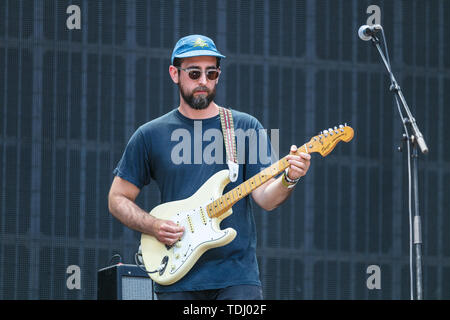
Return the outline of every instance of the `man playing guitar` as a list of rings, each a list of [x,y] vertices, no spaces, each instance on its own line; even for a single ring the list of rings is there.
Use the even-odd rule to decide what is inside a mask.
[[[204,184],[206,180],[219,171],[227,168],[226,162],[209,164],[203,163],[195,163],[193,153],[190,163],[176,164],[171,157],[174,146],[180,141],[173,141],[173,132],[180,128],[194,135],[195,122],[201,123],[202,130],[214,128],[221,131],[219,107],[214,100],[220,73],[220,60],[226,57],[219,53],[213,41],[203,35],[193,35],[182,38],[178,41],[173,51],[169,73],[172,81],[179,86],[180,102],[178,107],[170,112],[139,127],[129,141],[122,157],[114,171],[115,176],[109,194],[109,210],[117,219],[130,228],[155,238],[169,249],[183,237],[187,227],[178,224],[172,220],[157,218],[137,206],[135,200],[141,189],[153,179],[160,189],[162,203],[174,201],[190,197]],[[222,222],[222,226],[236,228],[237,234],[235,239],[225,246],[213,248],[202,255],[188,273],[176,282],[168,285],[155,284],[158,299],[263,299],[256,255],[256,230],[250,197],[246,196],[234,205],[232,215]],[[306,174],[309,168],[311,156],[305,152],[297,152],[297,147],[293,145],[287,158],[289,165],[287,171],[277,178],[272,177],[250,193],[255,203],[265,210],[269,211],[275,209],[290,196],[298,179]],[[271,164],[249,163],[249,155],[245,154],[246,163],[239,163],[238,179],[226,187],[225,192],[255,175]],[[231,110],[235,129],[259,131],[263,127],[256,118],[242,112]],[[247,145],[242,149],[250,150],[252,146]],[[246,139],[244,143],[249,144],[250,139]],[[197,147],[191,146],[195,153]],[[199,149],[203,152],[205,145]]]

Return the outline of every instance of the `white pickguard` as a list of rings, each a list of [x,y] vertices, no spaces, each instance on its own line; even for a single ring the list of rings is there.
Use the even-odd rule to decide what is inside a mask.
[[[227,235],[228,231],[226,230],[218,230],[214,228],[213,221],[206,213],[206,208],[202,206],[203,216],[200,208],[178,214],[171,220],[186,229],[181,239],[172,247],[174,260],[172,258],[172,264],[169,271],[173,274],[178,271],[181,266],[189,259],[191,255],[200,245],[216,241]]]

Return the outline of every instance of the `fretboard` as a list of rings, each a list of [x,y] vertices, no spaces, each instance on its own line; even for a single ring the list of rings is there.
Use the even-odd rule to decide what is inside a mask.
[[[208,216],[212,218],[215,217],[219,217],[230,209],[235,203],[251,193],[254,190],[272,178],[285,170],[289,165],[287,158],[286,156],[268,167],[233,189],[223,195],[206,206]],[[302,150],[306,150],[306,146],[298,147],[297,154]]]

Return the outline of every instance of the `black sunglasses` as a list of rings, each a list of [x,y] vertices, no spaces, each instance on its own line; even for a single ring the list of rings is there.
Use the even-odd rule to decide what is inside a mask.
[[[199,79],[202,73],[205,72],[207,79],[212,80],[216,80],[220,74],[220,70],[218,69],[209,69],[205,71],[203,71],[197,68],[186,68],[186,69],[179,67],[175,67],[178,69],[187,72],[190,79],[195,80]]]

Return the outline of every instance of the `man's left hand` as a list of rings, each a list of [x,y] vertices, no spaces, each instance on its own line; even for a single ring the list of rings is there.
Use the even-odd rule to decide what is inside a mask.
[[[290,164],[288,175],[289,178],[293,180],[297,179],[305,175],[309,169],[311,156],[310,154],[301,152],[299,156],[295,155],[296,150],[297,152],[297,146],[292,144],[291,148],[290,153],[287,157],[287,159]]]

